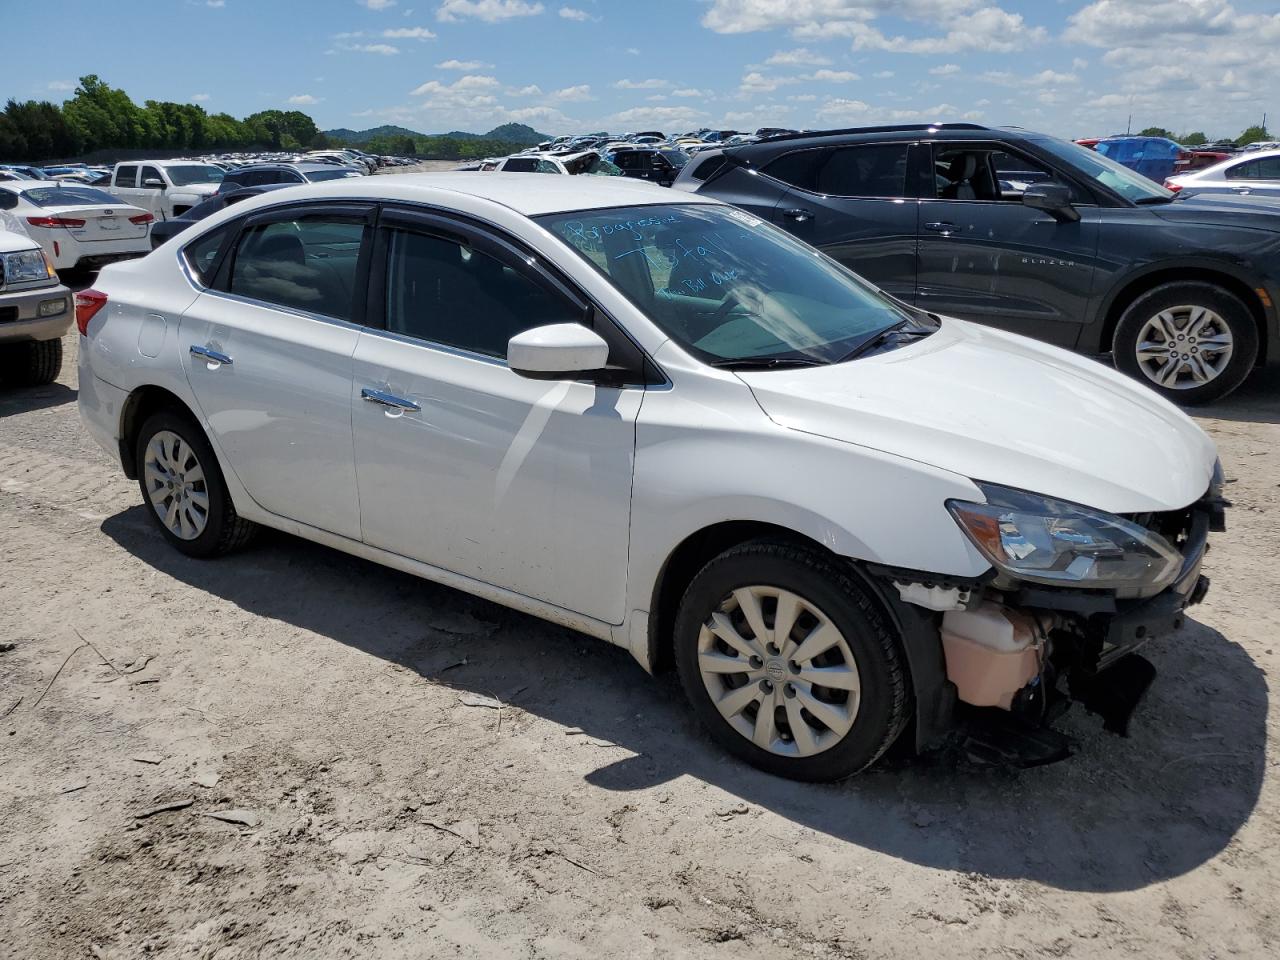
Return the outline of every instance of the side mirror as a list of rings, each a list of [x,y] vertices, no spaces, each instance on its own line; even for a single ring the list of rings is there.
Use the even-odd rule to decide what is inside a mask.
[[[164,189],[165,185],[163,180],[156,178],[147,178],[142,183],[142,187],[148,189]]]
[[[507,355],[508,366],[516,373],[531,379],[552,380],[576,379],[583,375],[603,369],[608,361],[609,347],[605,340],[588,328],[576,323],[560,323],[537,327],[518,334],[509,340]]]
[[[1050,181],[1029,184],[1022,195],[1022,203],[1029,207],[1045,211],[1060,221],[1076,222],[1080,220],[1080,215],[1071,204],[1070,191],[1066,185]]]

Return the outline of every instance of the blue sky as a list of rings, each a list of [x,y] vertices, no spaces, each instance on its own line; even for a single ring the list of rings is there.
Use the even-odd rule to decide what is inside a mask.
[[[1123,132],[1130,112],[1136,129],[1150,125],[1234,136],[1270,109],[1273,129],[1280,127],[1280,20],[1276,0],[624,0],[174,0],[113,7],[97,1],[59,0],[55,19],[38,5],[5,0],[5,32],[11,37],[56,37],[56,42],[5,43],[0,97],[65,99],[81,75],[92,73],[142,99],[192,101],[240,116],[267,108],[304,109],[324,128],[401,124],[427,133],[458,129],[481,131],[515,120],[549,133],[652,128],[678,133],[701,125],[831,127],[899,120],[975,120],[1077,136]]]

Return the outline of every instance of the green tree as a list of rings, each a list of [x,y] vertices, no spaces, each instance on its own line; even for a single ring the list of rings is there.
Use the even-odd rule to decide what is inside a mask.
[[[95,75],[82,77],[73,97],[64,104],[62,112],[67,124],[82,150],[89,151],[101,148],[132,148],[148,146],[156,137],[153,120],[136,105],[123,90],[112,88]]]
[[[1196,131],[1185,135],[1179,141],[1186,145],[1197,146],[1206,144],[1208,139],[1204,132]]]
[[[1169,139],[1176,139],[1172,132],[1162,127],[1148,127],[1139,132],[1138,136],[1153,137],[1161,137]]]
[[[46,101],[33,101],[19,102],[9,99],[3,114],[8,122],[7,128],[12,131],[11,135],[21,139],[21,157],[32,161],[71,157],[78,152],[76,140],[57,105]]]
[[[1237,143],[1242,146],[1255,142],[1262,141],[1268,141],[1274,139],[1267,129],[1261,125],[1255,125],[1247,128],[1238,139]]]
[[[29,159],[26,138],[14,125],[5,113],[0,113],[0,161],[16,161]]]

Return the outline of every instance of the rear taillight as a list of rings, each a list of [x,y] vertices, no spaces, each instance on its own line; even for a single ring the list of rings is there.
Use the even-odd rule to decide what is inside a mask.
[[[1169,190],[1175,193],[1179,192],[1182,188],[1182,186],[1170,180],[1166,180],[1163,185],[1165,189]]]
[[[47,216],[38,216],[36,217],[28,217],[27,222],[33,226],[48,227],[58,227],[77,228],[84,227],[86,222],[84,219]]]
[[[75,305],[76,323],[81,336],[87,336],[87,329],[91,320],[107,303],[108,295],[93,289],[86,289],[75,294]]]
[[[150,223],[154,220],[154,216],[149,213],[144,213],[138,215],[129,217],[129,220],[132,224],[139,225]]]

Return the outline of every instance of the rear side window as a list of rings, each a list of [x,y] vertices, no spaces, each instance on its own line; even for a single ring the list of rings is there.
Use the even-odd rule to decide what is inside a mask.
[[[356,284],[358,261],[365,233],[363,220],[316,216],[259,225],[242,234],[236,250],[228,289],[231,293],[271,304],[350,320]]]
[[[229,228],[223,226],[187,244],[181,253],[194,277],[202,286],[209,286],[213,278],[213,269],[231,232]]]
[[[693,179],[700,181],[706,181],[724,166],[728,159],[724,154],[718,154],[705,159],[694,168],[690,174]]]
[[[579,321],[580,315],[570,304],[530,278],[493,257],[451,239],[413,231],[395,230],[390,232],[386,284],[386,329],[411,337],[493,357],[505,358],[510,337],[543,324]]]
[[[1226,178],[1231,179],[1256,180],[1280,180],[1280,156],[1254,159],[1236,165],[1226,170]]]
[[[504,172],[536,172],[538,161],[534,158],[515,158],[507,161],[502,168]]]
[[[136,187],[137,183],[138,167],[134,165],[117,167],[114,184],[118,187]]]
[[[795,152],[779,158],[766,165],[763,172],[776,179],[807,191],[830,196],[884,198],[904,197],[909,143],[893,144],[873,144]]]

